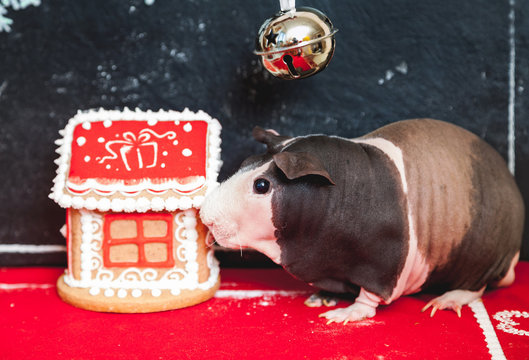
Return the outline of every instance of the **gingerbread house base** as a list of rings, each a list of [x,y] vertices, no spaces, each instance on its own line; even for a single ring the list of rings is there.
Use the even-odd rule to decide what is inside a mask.
[[[101,312],[124,313],[144,313],[157,312],[177,309],[192,306],[205,301],[213,297],[220,285],[220,276],[212,288],[207,289],[183,290],[175,297],[170,291],[166,290],[156,297],[150,294],[144,295],[139,303],[136,298],[129,296],[122,298],[116,297],[108,298],[103,294],[99,294],[94,296],[90,294],[88,289],[70,287],[64,281],[64,274],[57,280],[57,290],[62,300],[74,306],[88,310]]]

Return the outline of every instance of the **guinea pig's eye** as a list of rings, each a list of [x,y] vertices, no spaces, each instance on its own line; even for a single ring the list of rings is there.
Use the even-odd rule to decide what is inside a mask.
[[[260,194],[264,194],[268,192],[270,188],[270,183],[268,180],[261,178],[254,180],[254,187],[253,185],[254,191],[255,193]]]

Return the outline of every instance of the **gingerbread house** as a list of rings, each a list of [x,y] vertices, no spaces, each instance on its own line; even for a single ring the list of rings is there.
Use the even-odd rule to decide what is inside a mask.
[[[206,246],[207,229],[198,218],[198,210],[206,194],[217,185],[217,177],[220,166],[220,123],[203,112],[147,111],[119,111],[94,110],[77,113],[60,132],[62,138],[57,141],[59,157],[56,161],[58,169],[50,197],[66,210],[67,269],[58,281],[58,292],[62,299],[73,305],[90,310],[110,312],[148,312],[168,310],[193,305],[211,298],[219,285],[219,267],[212,250]]]

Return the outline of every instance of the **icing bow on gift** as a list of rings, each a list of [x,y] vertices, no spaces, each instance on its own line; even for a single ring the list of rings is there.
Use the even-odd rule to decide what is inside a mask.
[[[160,139],[165,138],[172,140],[176,138],[176,134],[173,130],[160,135],[150,129],[144,129],[139,132],[138,136],[129,131],[122,134],[123,140],[115,140],[109,141],[105,144],[105,148],[110,155],[102,157],[99,161],[100,165],[107,160],[113,160],[118,158],[118,151],[127,171],[132,171],[130,164],[133,162],[131,156],[136,153],[136,161],[138,169],[147,168],[151,168],[156,166],[158,157],[158,142],[154,139],[150,139],[153,137]],[[118,146],[117,151],[112,148],[114,146]],[[149,147],[152,151],[145,150]],[[145,157],[147,161],[143,161]]]

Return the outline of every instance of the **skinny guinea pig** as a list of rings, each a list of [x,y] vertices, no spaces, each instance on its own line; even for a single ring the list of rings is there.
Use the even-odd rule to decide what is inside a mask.
[[[429,119],[419,119],[396,122],[356,139],[319,135],[296,137],[281,136],[274,131],[255,128],[253,132],[255,139],[267,145],[267,153],[246,159],[237,173],[223,183],[206,198],[199,214],[217,243],[228,248],[253,248],[265,254],[291,274],[317,288],[334,293],[358,293],[352,306],[329,311],[320,315],[332,322],[348,322],[373,317],[379,304],[388,304],[402,296],[425,290],[445,293],[427,304],[423,310],[432,307],[431,317],[439,309],[453,309],[460,317],[461,307],[480,297],[487,286],[498,287],[510,285],[514,280],[514,268],[518,261],[523,229],[524,206],[520,192],[502,157],[490,146],[477,136],[453,124]]]

